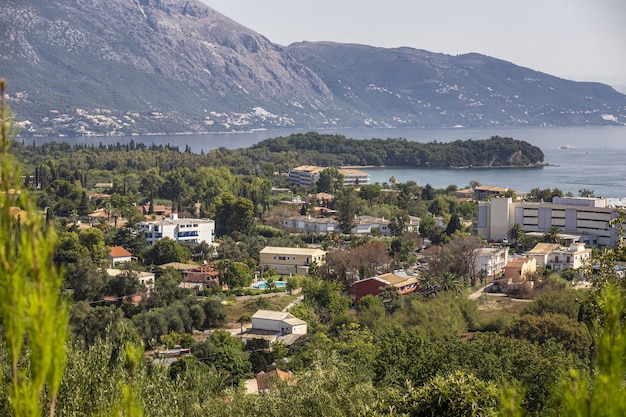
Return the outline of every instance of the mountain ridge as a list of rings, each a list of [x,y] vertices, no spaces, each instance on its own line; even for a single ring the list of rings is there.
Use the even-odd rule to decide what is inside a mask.
[[[626,124],[626,96],[602,84],[570,82],[479,54],[452,56],[407,47],[387,48],[327,42],[302,42],[282,47],[196,0],[6,0],[0,15],[0,59],[0,77],[8,79],[8,102],[15,114],[21,136],[165,134],[247,130],[263,128],[394,127],[511,126]]]

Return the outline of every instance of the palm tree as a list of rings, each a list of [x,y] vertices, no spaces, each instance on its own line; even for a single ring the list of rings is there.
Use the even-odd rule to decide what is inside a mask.
[[[525,232],[522,227],[519,223],[515,223],[507,232],[507,236],[509,240],[517,242],[519,240],[525,235]]]
[[[452,292],[458,293],[465,287],[461,279],[457,274],[450,272],[446,272],[439,278],[439,289],[443,291]]]
[[[560,243],[561,239],[560,238],[561,229],[557,226],[553,225],[543,234],[542,241],[545,243]]]

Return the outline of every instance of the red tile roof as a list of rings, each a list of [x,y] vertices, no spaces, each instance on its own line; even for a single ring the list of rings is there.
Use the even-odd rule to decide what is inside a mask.
[[[126,257],[130,257],[133,255],[132,254],[121,246],[114,246],[116,247],[112,247],[109,253],[109,256],[113,258]]]

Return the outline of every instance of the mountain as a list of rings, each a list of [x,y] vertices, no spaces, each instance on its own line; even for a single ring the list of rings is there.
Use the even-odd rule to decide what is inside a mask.
[[[166,134],[290,127],[308,129],[328,127],[379,126],[397,127],[512,126],[626,124],[626,96],[603,84],[565,81],[480,54],[450,56],[409,48],[390,49],[331,43],[299,43],[284,47],[274,43],[196,0],[4,0],[0,10],[0,77],[8,79],[8,102],[24,135]]]
[[[288,53],[317,73],[333,92],[337,106],[359,110],[364,118],[370,115],[372,124],[404,125],[421,127],[480,126],[518,126],[624,124],[626,120],[626,97],[605,84],[567,81],[504,61],[475,53],[456,56],[445,55],[411,48],[386,48],[325,42],[307,43],[291,44],[287,49]]]

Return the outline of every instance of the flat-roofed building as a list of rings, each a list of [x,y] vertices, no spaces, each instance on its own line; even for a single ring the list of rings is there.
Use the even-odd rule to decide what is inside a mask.
[[[275,247],[267,246],[259,252],[260,259],[259,262],[260,265],[274,269],[277,273],[282,275],[295,274],[306,274],[310,265],[314,263],[321,265],[325,263],[326,251],[318,248],[299,248]]]
[[[609,221],[617,217],[616,208],[608,205],[606,199],[574,197],[564,198],[555,197],[553,202],[535,202],[517,201],[513,202],[511,198],[494,198],[489,201],[480,201],[478,207],[478,215],[476,232],[491,241],[500,241],[507,238],[508,231],[515,224],[519,224],[526,233],[546,233],[552,225],[557,227],[565,234],[575,236],[581,242],[585,243],[589,246],[612,246],[617,242],[618,234],[614,226],[609,227]]]
[[[177,213],[171,213],[169,217],[157,220],[138,222],[136,227],[138,231],[144,234],[150,246],[159,240],[167,237],[178,242],[186,242],[195,244],[205,242],[210,245],[214,244],[215,222],[210,219],[178,218]]]
[[[289,171],[288,175],[289,181],[298,185],[309,187],[319,180],[321,172],[328,167],[323,167],[307,165],[302,165]],[[344,176],[344,185],[366,185],[370,183],[370,175],[365,172],[350,168],[339,168],[338,171]]]

